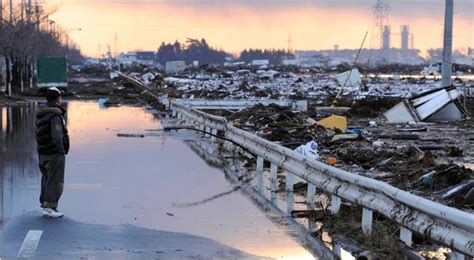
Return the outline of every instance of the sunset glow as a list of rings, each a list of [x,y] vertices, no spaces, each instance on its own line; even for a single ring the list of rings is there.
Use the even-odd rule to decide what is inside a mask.
[[[156,50],[161,42],[173,42],[177,40],[183,42],[188,38],[206,38],[211,45],[236,54],[245,48],[288,48],[288,37],[291,36],[293,49],[303,50],[314,49],[331,49],[337,44],[342,48],[358,48],[366,31],[372,32],[373,26],[372,18],[374,1],[367,0],[354,2],[349,0],[331,1],[297,1],[284,4],[280,1],[231,1],[154,1],[87,1],[65,0],[60,3],[55,3],[60,9],[51,17],[66,29],[81,27],[82,31],[71,32],[71,37],[87,55],[98,56],[99,44],[105,54],[108,44],[114,52],[114,34],[118,36],[117,48],[119,52],[134,50]],[[443,16],[443,2],[422,1],[404,2],[392,1],[392,10],[388,20],[392,28],[392,47],[400,47],[400,25],[408,24],[415,38],[414,45],[417,49],[442,48]],[[474,45],[474,18],[472,4],[468,1],[456,1],[455,13],[454,49],[465,48]],[[373,36],[364,46],[378,48],[379,40]]]

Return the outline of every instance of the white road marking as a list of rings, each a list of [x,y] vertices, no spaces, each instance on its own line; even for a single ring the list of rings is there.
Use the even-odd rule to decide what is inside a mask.
[[[25,258],[34,256],[35,253],[41,237],[44,231],[40,230],[30,230],[26,236],[20,249],[18,253],[17,257],[21,257]]]

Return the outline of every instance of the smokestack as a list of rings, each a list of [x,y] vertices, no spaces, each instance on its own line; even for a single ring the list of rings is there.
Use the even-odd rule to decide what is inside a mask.
[[[410,49],[409,48],[409,35],[410,35],[409,31],[409,27],[408,25],[404,25],[402,26],[401,35],[401,49],[406,50]]]
[[[452,63],[452,55],[453,33],[453,25],[454,5],[453,0],[446,0],[445,18],[444,31],[444,45],[443,54],[442,77],[442,87],[446,87],[451,85]]]
[[[383,38],[382,43],[383,41],[382,48],[386,50],[391,48],[390,43],[391,31],[390,26],[384,26],[383,36],[382,36]]]

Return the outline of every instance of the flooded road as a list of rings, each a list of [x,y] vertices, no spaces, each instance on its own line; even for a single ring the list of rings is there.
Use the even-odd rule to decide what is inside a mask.
[[[79,228],[86,224],[97,225],[111,234],[118,231],[107,228],[122,227],[144,228],[148,230],[178,232],[208,238],[224,245],[253,255],[283,259],[313,259],[311,254],[286,233],[285,227],[277,226],[268,219],[265,214],[242,193],[237,192],[195,207],[183,208],[173,205],[197,201],[233,189],[221,170],[209,166],[185,144],[181,140],[171,137],[157,137],[141,139],[116,138],[117,132],[137,132],[161,127],[161,122],[143,108],[133,107],[123,107],[101,110],[96,102],[69,102],[68,106],[68,125],[71,137],[71,151],[67,158],[66,168],[65,191],[60,202],[60,210]],[[3,241],[8,240],[8,225],[26,216],[36,219],[39,211],[38,197],[39,193],[40,174],[38,169],[34,135],[34,105],[25,107],[1,108],[0,156],[1,186],[0,215],[3,220]],[[15,238],[21,242],[0,244],[0,253],[17,251],[26,233]],[[140,238],[142,232],[136,230],[128,234],[127,243]],[[94,247],[89,244],[87,256],[103,256],[102,247],[96,252],[90,252]],[[45,252],[49,243],[41,242],[37,251]],[[81,246],[77,246],[77,256],[82,256]],[[119,252],[120,248],[108,248],[113,252]]]

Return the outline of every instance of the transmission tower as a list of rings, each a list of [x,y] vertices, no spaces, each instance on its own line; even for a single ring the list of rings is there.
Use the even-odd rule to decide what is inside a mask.
[[[383,46],[384,38],[384,32],[385,26],[389,25],[388,24],[388,18],[391,8],[389,1],[390,0],[377,0],[377,2],[375,6],[374,7],[374,13],[375,25],[376,35],[375,39],[380,39],[380,48],[384,47]]]

